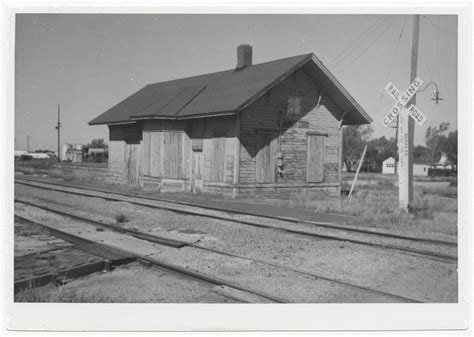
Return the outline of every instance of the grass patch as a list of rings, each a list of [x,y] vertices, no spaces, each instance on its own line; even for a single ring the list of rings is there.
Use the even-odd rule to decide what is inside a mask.
[[[95,176],[94,173],[88,170],[77,170],[66,168],[56,168],[47,172],[48,176],[52,178],[61,179],[65,181],[71,182],[75,181],[83,183],[90,183],[95,182],[99,180],[96,174]]]
[[[15,172],[23,173],[25,175],[32,175],[36,174],[36,170],[34,168],[30,167],[16,167],[15,170]]]
[[[22,167],[25,168],[31,168],[36,170],[40,169],[44,170],[48,170],[53,168],[53,165],[57,163],[57,159],[30,159],[32,160],[15,161],[15,169]]]

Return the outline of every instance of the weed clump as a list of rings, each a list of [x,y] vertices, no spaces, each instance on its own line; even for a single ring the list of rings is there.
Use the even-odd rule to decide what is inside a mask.
[[[119,223],[125,223],[129,221],[129,219],[122,213],[121,213],[115,216],[115,218],[116,222]]]

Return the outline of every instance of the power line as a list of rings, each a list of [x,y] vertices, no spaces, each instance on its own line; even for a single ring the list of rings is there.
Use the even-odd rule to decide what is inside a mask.
[[[437,65],[438,77],[439,85],[441,88],[441,81],[440,68],[439,55],[440,51],[439,40],[439,28],[437,31],[436,41],[437,49]],[[438,18],[438,25],[439,23],[439,16]]]
[[[403,35],[404,30],[406,25],[407,17],[405,17],[399,34],[398,39],[393,52],[391,61],[389,65],[385,81],[382,83],[387,83],[390,77],[397,52],[398,52],[398,48]],[[375,113],[377,118],[380,111],[380,105],[384,96],[385,91],[383,88],[382,91]]]
[[[345,67],[338,71],[335,72],[340,74],[345,71],[348,67],[356,61],[363,55],[364,55],[366,51],[372,47],[379,39],[388,29],[392,24],[393,22],[392,20],[387,26],[368,46],[362,50],[362,52],[348,63]]]
[[[351,44],[344,48],[341,53],[340,53],[328,63],[328,66],[332,66],[337,64],[341,62],[344,58],[351,54],[364,40],[368,38],[369,34],[376,26],[383,22],[387,20],[387,17],[378,17],[373,23],[354,40],[353,40]]]

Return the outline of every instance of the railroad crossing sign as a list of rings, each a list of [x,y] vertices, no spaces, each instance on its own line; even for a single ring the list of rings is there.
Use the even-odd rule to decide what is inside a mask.
[[[387,84],[385,87],[385,91],[396,101],[395,105],[391,108],[389,112],[382,120],[382,124],[387,128],[395,118],[405,107],[405,106],[416,93],[419,89],[423,83],[423,82],[420,78],[416,77],[411,84],[407,90],[402,94],[396,87],[393,83],[389,82]],[[427,119],[425,116],[415,105],[411,104],[407,109],[408,114],[416,121],[419,126],[423,126]]]

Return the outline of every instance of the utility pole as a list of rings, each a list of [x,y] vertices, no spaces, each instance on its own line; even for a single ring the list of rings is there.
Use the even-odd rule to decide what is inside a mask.
[[[399,114],[399,126],[398,130],[399,156],[400,165],[399,172],[399,205],[401,210],[407,211],[409,206],[413,200],[413,161],[412,163],[414,136],[414,121],[409,115],[405,107]],[[419,15],[415,15],[414,20],[413,35],[411,61],[411,81],[412,83],[417,76],[418,43],[419,41]],[[416,105],[416,94],[413,96],[408,104]]]
[[[392,128],[395,128],[396,132],[395,138],[396,148],[396,149],[398,153],[398,137],[399,119],[399,115],[397,115],[396,124],[395,126],[392,126]],[[394,174],[397,175],[398,175],[398,159],[397,154],[396,152],[395,154],[395,161]]]
[[[58,161],[61,161],[60,144],[60,130],[61,126],[60,119],[60,106],[58,103],[58,121],[56,126],[55,129],[57,129],[58,135],[57,134],[58,138]]]
[[[27,152],[29,153],[30,152],[29,149],[29,135],[27,135]]]

